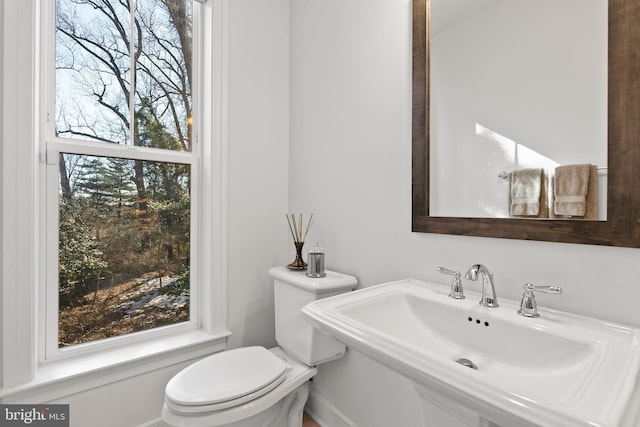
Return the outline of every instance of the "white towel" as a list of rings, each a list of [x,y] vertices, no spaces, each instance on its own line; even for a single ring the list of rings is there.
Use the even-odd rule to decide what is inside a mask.
[[[554,188],[554,214],[558,216],[576,216],[581,217],[585,216],[586,210],[586,199],[589,188],[589,183],[590,171],[593,165],[587,164],[578,164],[576,165],[570,165],[560,166],[555,169]]]
[[[515,216],[538,216],[540,212],[540,200],[543,171],[541,168],[519,169],[510,173],[510,196],[511,200],[510,207],[510,215]]]

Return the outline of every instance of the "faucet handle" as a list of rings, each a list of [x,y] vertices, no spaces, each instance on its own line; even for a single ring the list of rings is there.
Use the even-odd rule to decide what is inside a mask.
[[[437,267],[437,271],[441,273],[453,276],[450,292],[448,296],[454,299],[465,299],[461,278],[461,271],[455,271],[445,267]]]
[[[535,286],[530,283],[526,283],[524,286],[525,293],[524,291],[518,312],[521,316],[532,318],[539,317],[537,309],[537,303],[533,292],[539,292],[553,294],[558,294],[562,293],[562,288],[555,286]]]
[[[437,271],[442,273],[444,274],[456,276],[460,277],[461,276],[461,272],[459,271],[455,271],[445,267],[437,267]]]
[[[551,294],[561,294],[562,292],[562,288],[555,286],[543,285],[545,286],[535,286],[530,283],[526,283],[524,286],[525,291],[533,291]]]

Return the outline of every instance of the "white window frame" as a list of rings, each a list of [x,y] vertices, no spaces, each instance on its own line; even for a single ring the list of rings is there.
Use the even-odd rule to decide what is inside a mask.
[[[225,205],[226,167],[224,160],[226,136],[224,108],[226,101],[226,0],[194,1],[194,19],[201,19],[201,34],[194,34],[194,67],[202,70],[193,92],[195,109],[194,128],[194,154],[147,149],[142,147],[96,145],[90,154],[148,160],[189,162],[202,180],[192,188],[192,237],[191,318],[188,322],[61,349],[57,349],[57,242],[57,209],[45,209],[46,194],[58,196],[57,152],[86,153],[79,142],[55,137],[52,122],[45,119],[53,116],[52,88],[54,71],[55,20],[51,19],[55,10],[55,0],[21,0],[4,4],[3,67],[11,63],[12,70],[4,73],[2,172],[2,355],[2,386],[0,396],[5,403],[30,398],[34,401],[46,401],[123,378],[139,374],[224,349],[229,334],[226,323],[226,226]],[[55,262],[47,263],[47,252],[56,251]],[[196,38],[202,41],[195,55]],[[46,282],[55,276],[54,287]]]

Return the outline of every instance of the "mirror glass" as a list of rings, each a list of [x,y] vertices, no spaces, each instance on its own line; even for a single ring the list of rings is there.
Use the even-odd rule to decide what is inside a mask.
[[[608,9],[607,0],[430,0],[429,73],[429,215],[434,217],[501,218],[535,219],[562,218],[607,220],[607,135]],[[588,188],[587,207],[588,215],[568,215],[560,208],[554,212],[555,192],[579,193]],[[587,169],[560,169],[556,178],[556,167],[582,164],[594,165]],[[586,181],[570,174],[589,173]]]

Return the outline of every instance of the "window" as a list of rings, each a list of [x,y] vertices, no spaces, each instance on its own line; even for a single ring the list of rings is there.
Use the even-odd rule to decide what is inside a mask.
[[[198,326],[198,288],[199,208],[201,204],[201,148],[198,143],[200,100],[195,96],[200,74],[198,55],[200,51],[198,10],[203,6],[191,0],[57,0],[49,18],[55,21],[47,35],[52,53],[46,62],[47,120],[41,151],[46,154],[46,179],[41,187],[46,223],[46,240],[44,255],[46,266],[44,359],[56,358],[66,352],[98,346],[110,338],[167,333],[167,327],[192,328]]]
[[[133,145],[130,136],[115,143],[63,132],[57,135],[56,106],[56,0],[36,1],[5,2],[3,13],[4,41],[3,60],[12,66],[3,69],[3,135],[1,163],[2,201],[1,306],[5,323],[1,336],[3,398],[4,402],[33,401],[51,401],[124,378],[151,372],[224,349],[229,332],[226,327],[225,257],[225,166],[223,159],[225,129],[221,105],[225,105],[224,77],[226,0],[192,1],[192,96],[191,151]],[[188,168],[188,178],[175,181],[189,191],[189,254],[187,259],[184,244],[174,247],[174,255],[189,262],[189,319],[164,326],[76,345],[59,347],[59,219],[65,183],[60,180],[61,152],[64,157],[67,173],[82,164],[120,182],[106,194],[100,194],[99,181],[88,171],[80,186],[86,187],[83,202],[114,209],[117,220],[119,197],[123,198],[120,214],[121,220],[135,213],[136,182],[123,180],[137,162],[150,173]],[[74,0],[68,4],[81,6],[88,0]],[[100,124],[116,126],[116,120],[103,120]],[[74,96],[67,108],[82,101]],[[77,113],[86,117],[88,112],[83,106]],[[124,114],[141,109],[125,107]],[[126,0],[117,0],[118,5],[127,4]],[[164,202],[155,208],[169,207]],[[106,235],[100,230],[100,240]],[[106,36],[100,43],[107,44]],[[87,256],[98,254],[87,251]],[[68,120],[69,125],[79,124]]]

